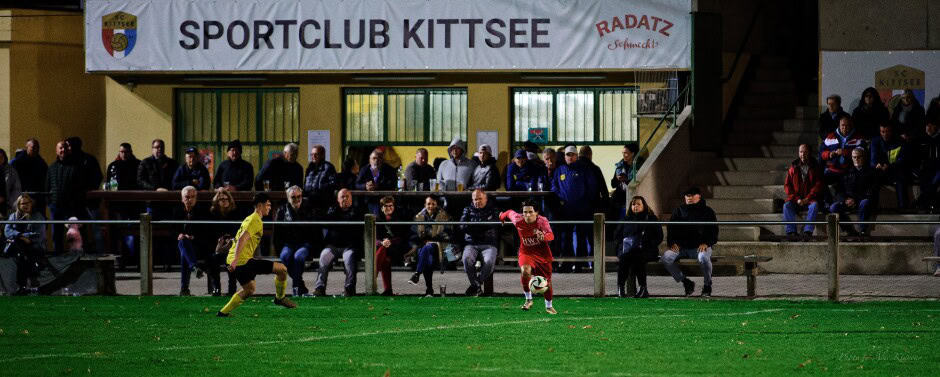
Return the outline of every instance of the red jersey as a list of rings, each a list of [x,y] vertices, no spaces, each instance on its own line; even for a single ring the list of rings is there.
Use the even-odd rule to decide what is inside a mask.
[[[538,216],[536,222],[531,224],[525,222],[523,215],[512,210],[508,210],[500,214],[501,221],[510,220],[517,229],[521,242],[519,252],[520,261],[525,256],[539,263],[551,263],[553,259],[551,251],[547,242],[554,240],[554,236],[547,219],[542,216]],[[539,241],[534,232],[539,229],[543,234],[543,240]]]

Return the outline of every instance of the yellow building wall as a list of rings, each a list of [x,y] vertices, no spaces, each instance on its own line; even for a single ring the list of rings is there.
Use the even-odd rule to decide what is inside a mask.
[[[164,140],[166,145],[165,153],[169,156],[173,156],[175,146],[173,140],[173,87],[165,85],[145,85],[135,86],[123,85],[112,79],[108,78],[106,82],[106,114],[107,130],[105,140],[109,154],[116,154],[119,145],[124,142],[130,143],[134,149],[135,154],[140,160],[151,155],[151,142],[155,139],[160,138]]]
[[[16,147],[11,143],[10,108],[10,52],[8,47],[4,46],[0,48],[0,147],[4,148],[8,153],[9,157],[11,158]],[[4,17],[1,12],[0,17]]]
[[[102,76],[84,74],[84,59],[83,22],[81,13],[75,13],[23,10],[13,10],[11,42],[9,48],[9,141],[11,149],[24,147],[26,138],[34,137],[40,140],[41,153],[47,162],[53,162],[55,142],[70,136],[78,136],[82,138],[85,150],[103,162],[107,161],[105,154],[104,80]]]

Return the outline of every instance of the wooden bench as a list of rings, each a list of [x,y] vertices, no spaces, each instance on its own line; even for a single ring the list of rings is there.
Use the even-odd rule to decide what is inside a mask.
[[[756,293],[756,278],[759,274],[759,263],[771,261],[773,257],[752,255],[742,256],[716,256],[711,257],[713,267],[712,276],[746,276],[747,297],[754,297]],[[685,274],[689,276],[701,276],[702,274],[697,260],[689,259],[680,259],[678,264]],[[660,261],[647,263],[647,274],[657,276],[670,276]],[[568,262],[594,262],[593,257],[561,257],[553,258],[555,262],[563,263]],[[615,256],[605,256],[605,263],[617,263],[619,259]],[[504,257],[503,262],[518,263],[518,257]]]

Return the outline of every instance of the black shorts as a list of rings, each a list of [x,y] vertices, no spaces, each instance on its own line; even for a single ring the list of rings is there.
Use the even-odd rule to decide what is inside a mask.
[[[235,269],[234,273],[237,281],[242,285],[244,285],[255,280],[255,277],[260,274],[269,274],[273,273],[274,263],[273,261],[263,260],[253,258],[248,260],[244,265],[238,266]]]

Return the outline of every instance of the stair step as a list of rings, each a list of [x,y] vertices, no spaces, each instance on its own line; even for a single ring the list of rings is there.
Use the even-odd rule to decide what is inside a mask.
[[[760,241],[761,228],[758,226],[722,226],[719,231],[719,241]]]
[[[795,109],[795,119],[805,119],[809,120],[814,119],[818,119],[819,113],[820,115],[820,110],[818,106],[797,106]]]
[[[815,135],[818,129],[818,125],[816,120],[802,119],[787,119],[783,121],[783,131],[788,132],[804,132],[811,133]]]
[[[767,56],[765,55],[760,57],[759,66],[760,68],[779,69],[788,69],[789,65],[789,61],[786,57],[772,56]]]
[[[788,108],[784,107],[765,107],[745,106],[743,105],[738,107],[737,118],[740,119],[780,119],[780,120],[792,118],[794,114],[794,111],[792,107]]]
[[[713,198],[706,201],[708,205],[717,213],[728,214],[732,213],[739,214],[752,214],[773,213],[774,209],[774,199],[719,199]]]
[[[785,197],[784,189],[782,185],[751,185],[729,186],[720,186],[709,186],[709,190],[714,198],[723,199],[732,199],[736,198],[740,199],[751,198],[774,198],[781,199]]]
[[[755,79],[762,81],[788,81],[792,80],[792,78],[789,70],[776,68],[769,68],[761,67],[756,70]]]
[[[739,145],[727,145],[723,146],[722,155],[730,157],[786,157],[795,158],[798,151],[795,146],[785,145],[773,145],[741,144]]]
[[[783,157],[771,158],[764,157],[750,158],[745,157],[743,158],[725,158],[725,164],[730,171],[758,171],[765,172],[771,170],[788,170],[793,159]]]
[[[760,185],[781,185],[784,183],[786,171],[769,171],[721,171],[713,172],[719,181],[726,185],[743,185],[747,186]]]
[[[793,93],[795,90],[795,84],[791,81],[765,81],[753,80],[747,89],[748,93],[759,94],[766,94],[787,95]]]
[[[763,144],[776,145],[797,146],[802,143],[808,143],[812,145],[816,143],[817,139],[817,135],[810,133],[776,131],[769,134],[765,133],[745,133],[743,132],[730,134],[727,141],[727,145],[754,144]]]
[[[778,106],[785,106],[793,109],[797,104],[796,98],[789,96],[782,96],[774,94],[750,94],[750,93],[740,98],[740,104],[746,106],[766,107],[771,106],[775,107]]]
[[[783,121],[778,119],[736,119],[733,124],[732,127],[735,132],[769,132],[778,131],[783,129]]]

